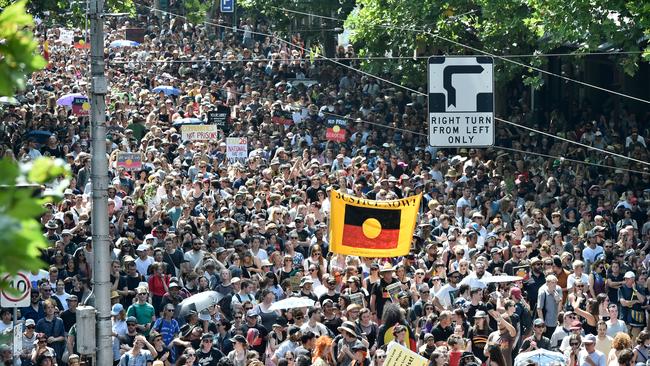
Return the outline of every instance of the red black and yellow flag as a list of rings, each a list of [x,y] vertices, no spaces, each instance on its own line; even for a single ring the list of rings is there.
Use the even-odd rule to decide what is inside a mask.
[[[348,195],[335,191],[330,191],[330,198],[331,206],[329,231],[330,249],[334,252],[341,254],[368,257],[395,257],[405,255],[409,253],[421,198],[421,195],[409,197],[401,200],[383,201],[374,201]]]

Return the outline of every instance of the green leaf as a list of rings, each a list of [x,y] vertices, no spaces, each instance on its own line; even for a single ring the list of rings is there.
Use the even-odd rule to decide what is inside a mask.
[[[42,184],[61,176],[66,176],[69,172],[66,167],[65,162],[61,159],[55,159],[44,157],[35,160],[29,169],[29,173],[27,178],[29,182]]]

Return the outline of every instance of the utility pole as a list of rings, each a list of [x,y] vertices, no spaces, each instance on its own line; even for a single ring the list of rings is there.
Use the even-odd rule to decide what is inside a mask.
[[[105,96],[108,90],[107,82],[105,77],[103,20],[104,0],[89,0],[90,35],[91,55],[91,115],[92,163],[91,167],[92,191],[92,240],[94,256],[93,271],[93,284],[94,304],[96,311],[96,365],[113,365],[113,360],[111,340],[112,334],[110,314],[110,265],[108,217],[108,197],[107,193],[108,183],[108,162],[106,152],[106,115]]]

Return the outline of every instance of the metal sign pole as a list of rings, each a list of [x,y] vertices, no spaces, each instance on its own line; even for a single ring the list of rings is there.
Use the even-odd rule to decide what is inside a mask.
[[[13,366],[18,366],[22,363],[20,363],[19,355],[15,352],[17,348],[17,346],[15,343],[16,338],[17,338],[15,334],[13,334],[12,341]],[[13,332],[16,332],[17,318],[17,307],[13,306],[13,319],[12,326]]]

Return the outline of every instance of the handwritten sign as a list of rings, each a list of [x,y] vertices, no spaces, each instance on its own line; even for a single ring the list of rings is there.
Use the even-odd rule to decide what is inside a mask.
[[[226,139],[226,157],[230,163],[239,162],[245,162],[248,156],[248,152],[247,137],[230,137]]]
[[[74,31],[72,30],[64,29],[60,29],[59,40],[62,44],[67,45],[69,46],[73,44],[74,40]]]
[[[219,133],[218,126],[214,125],[184,125],[181,127],[182,141],[196,141],[219,140]]]
[[[408,349],[396,343],[392,343],[391,347],[388,349],[384,366],[427,366],[428,364],[427,359]]]
[[[117,168],[123,168],[128,171],[136,171],[142,169],[142,155],[139,153],[135,153],[119,152],[117,156]]]

